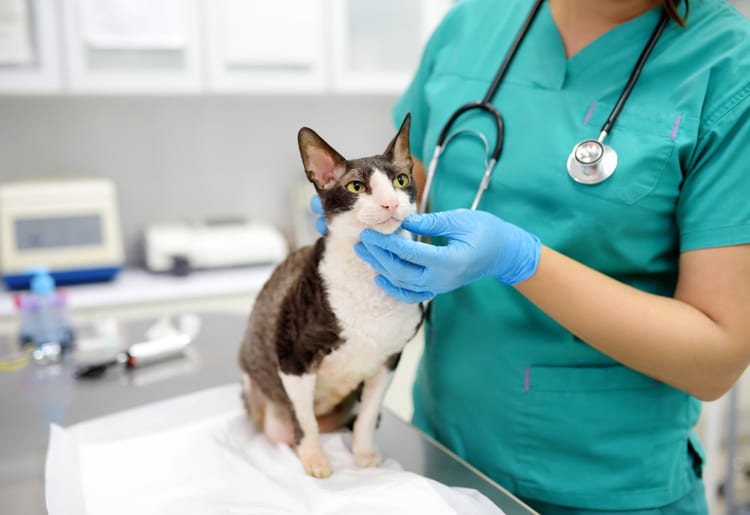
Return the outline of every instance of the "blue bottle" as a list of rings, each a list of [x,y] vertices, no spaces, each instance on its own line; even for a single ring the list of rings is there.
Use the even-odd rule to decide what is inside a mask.
[[[73,342],[73,333],[67,309],[65,293],[56,290],[54,279],[45,268],[34,269],[30,285],[30,290],[28,294],[17,294],[16,303],[20,313],[20,339],[22,345],[31,345],[37,349],[45,346],[58,346],[63,351],[72,348]]]

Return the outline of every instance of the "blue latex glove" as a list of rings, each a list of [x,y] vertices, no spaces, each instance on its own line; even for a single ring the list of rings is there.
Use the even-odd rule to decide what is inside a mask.
[[[424,301],[438,294],[450,291],[484,277],[494,277],[506,284],[515,284],[530,278],[537,269],[542,245],[536,236],[487,212],[461,209],[429,214],[408,216],[403,223],[403,229],[424,236],[440,236],[447,239],[447,245],[439,246],[410,240],[397,235],[385,235],[369,229],[361,232],[361,241],[355,247],[356,254],[378,271],[375,282],[390,295],[402,301],[413,303]]]
[[[321,235],[325,235],[327,232],[327,227],[323,209],[321,201],[319,196],[316,193],[311,199],[310,203],[310,207],[313,213],[319,215],[315,222],[315,228]]]

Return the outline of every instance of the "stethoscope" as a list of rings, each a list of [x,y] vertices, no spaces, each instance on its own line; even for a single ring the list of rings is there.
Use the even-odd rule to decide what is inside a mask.
[[[471,206],[475,210],[489,184],[493,170],[502,150],[504,135],[504,123],[500,112],[491,102],[511,62],[528,31],[541,5],[543,0],[537,0],[533,6],[500,66],[482,101],[466,103],[455,110],[443,127],[438,137],[433,155],[428,167],[427,176],[419,207],[419,213],[424,212],[440,156],[452,138],[464,132],[474,133],[484,142],[486,153],[485,170]],[[569,176],[578,183],[588,185],[598,184],[609,178],[615,171],[618,160],[615,150],[604,143],[633,88],[646,62],[669,19],[667,14],[663,13],[657,26],[652,33],[615,105],[601,129],[598,138],[584,140],[575,145],[567,161],[567,168]],[[449,135],[450,130],[457,118],[469,111],[478,109],[490,113],[497,129],[494,147],[490,155],[488,139],[480,132],[472,129],[462,129]]]

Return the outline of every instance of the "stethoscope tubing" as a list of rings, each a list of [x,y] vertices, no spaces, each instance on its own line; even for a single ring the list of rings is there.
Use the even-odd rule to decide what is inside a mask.
[[[638,80],[648,58],[666,26],[669,19],[668,15],[663,10],[660,20],[643,49],[618,99],[603,125],[597,139],[590,139],[584,140],[575,145],[566,163],[568,174],[577,183],[589,186],[598,184],[609,179],[616,169],[618,164],[618,157],[616,151],[604,142],[607,137]],[[597,157],[593,158],[590,150],[585,151],[580,156],[578,151],[587,147],[597,148]]]
[[[425,212],[436,169],[441,155],[449,138],[449,132],[458,118],[467,112],[473,110],[482,110],[490,114],[496,125],[496,139],[491,155],[471,206],[472,211],[476,209],[483,194],[489,185],[494,167],[499,159],[503,148],[504,132],[504,122],[500,111],[491,103],[509,67],[539,10],[543,0],[536,0],[519,31],[513,41],[487,91],[482,100],[478,102],[470,102],[461,106],[453,112],[439,133],[434,151],[428,167],[426,180],[419,206],[419,213]],[[596,140],[584,140],[598,142],[600,148],[615,156],[610,162],[614,163],[613,168],[605,173],[588,180],[588,167],[597,172],[599,163],[574,163],[578,167],[575,172],[571,168],[570,159],[577,159],[574,152],[583,142],[576,145],[569,161],[568,170],[573,179],[584,184],[595,184],[607,179],[613,172],[617,161],[615,151],[603,143],[620,114],[637,81],[646,62],[670,19],[664,10],[657,26],[644,47],[615,105],[604,123]]]
[[[444,147],[449,132],[457,118],[469,111],[478,109],[485,111],[491,115],[495,121],[497,126],[495,144],[492,151],[491,158],[496,161],[499,157],[502,150],[503,142],[504,123],[500,112],[497,107],[483,100],[478,102],[471,102],[463,105],[456,109],[448,120],[444,125],[438,137],[436,146]]]
[[[599,138],[600,144],[610,132],[614,124],[638,80],[644,66],[653,49],[669,21],[669,17],[665,11],[662,15],[658,25],[651,35],[647,43],[644,47],[635,66],[634,67],[626,84],[610,114],[601,129]]]
[[[465,113],[472,110],[482,110],[488,112],[495,121],[496,129],[495,143],[481,182],[471,206],[472,211],[476,209],[483,194],[489,184],[494,167],[499,159],[503,147],[504,131],[504,123],[501,113],[491,102],[521,44],[540,8],[543,0],[536,1],[513,41],[487,91],[481,101],[467,103],[456,109],[444,125],[438,137],[435,149],[429,165],[425,185],[419,207],[419,213],[425,212],[427,201],[437,165],[450,131],[456,120]]]
[[[472,102],[459,107],[451,116],[441,131],[431,159],[428,168],[426,180],[419,206],[419,212],[424,214],[429,193],[440,156],[445,146],[448,134],[455,120],[467,111],[478,109],[488,112],[494,119],[497,127],[495,143],[492,153],[488,162],[481,182],[474,199],[471,209],[475,210],[484,192],[489,185],[493,169],[501,153],[504,128],[504,121],[498,109],[492,104],[481,102]]]

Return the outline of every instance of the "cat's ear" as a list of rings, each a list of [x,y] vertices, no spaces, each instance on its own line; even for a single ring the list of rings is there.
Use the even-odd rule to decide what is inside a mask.
[[[389,144],[383,155],[388,158],[399,168],[411,170],[413,163],[412,157],[410,151],[409,141],[410,121],[411,120],[410,113],[407,113],[398,132],[394,138]]]
[[[319,189],[327,189],[346,172],[346,160],[316,133],[307,127],[302,127],[298,133],[298,144],[307,178]]]

